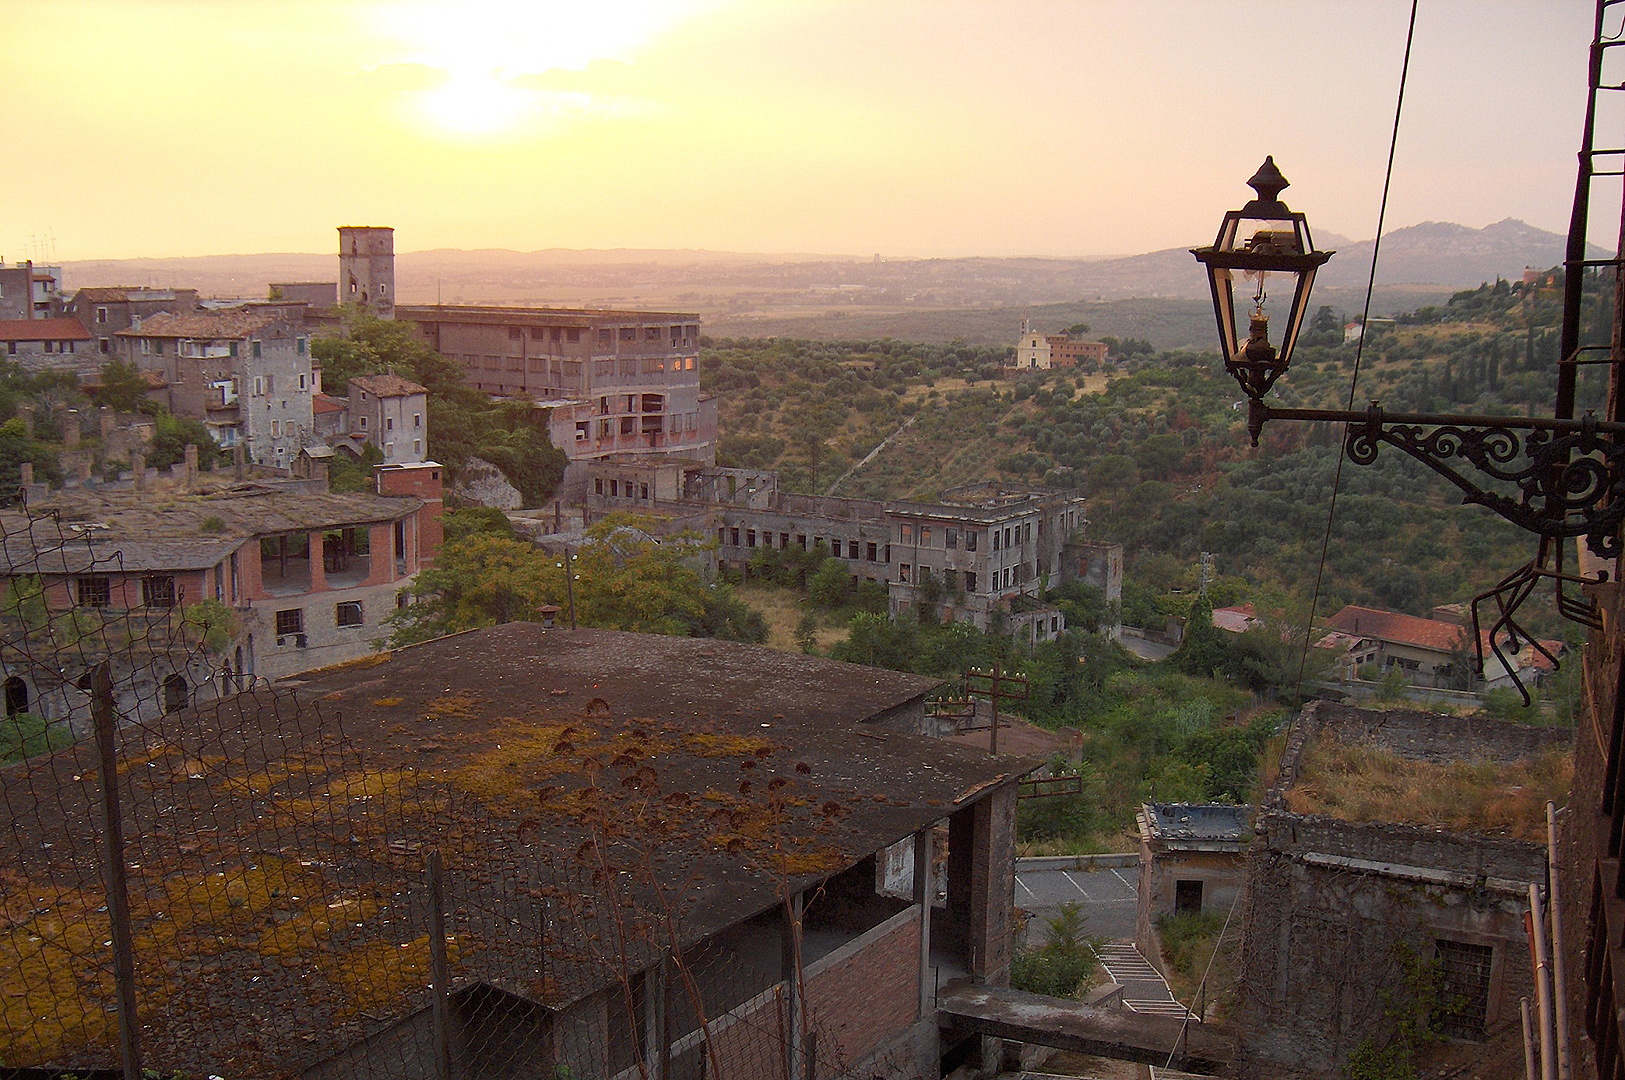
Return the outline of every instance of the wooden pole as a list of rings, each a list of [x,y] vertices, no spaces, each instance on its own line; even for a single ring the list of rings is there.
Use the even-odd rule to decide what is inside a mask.
[[[116,740],[117,721],[108,661],[103,660],[92,670],[92,711],[99,755],[104,847],[103,853],[113,948],[121,1056],[125,1080],[141,1080],[142,1074],[136,1006],[132,935],[118,787]]]
[[[451,1068],[449,1035],[448,964],[445,930],[443,891],[443,866],[439,851],[431,848],[427,857],[431,925],[430,946],[431,976],[433,987],[432,1028],[436,1057],[436,1074],[439,1080],[450,1080]]]
[[[990,696],[992,719],[990,731],[990,753],[994,755],[998,754],[998,742],[999,714],[998,703],[1000,691],[1000,679],[1001,667],[996,661],[993,667],[992,686],[992,692]]]

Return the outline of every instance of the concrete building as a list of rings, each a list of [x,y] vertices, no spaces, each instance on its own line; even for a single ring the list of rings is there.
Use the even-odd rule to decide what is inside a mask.
[[[0,321],[0,349],[7,358],[32,370],[63,369],[76,371],[96,368],[100,362],[91,348],[92,337],[76,319],[67,317],[34,317],[15,320]]]
[[[1157,955],[1152,936],[1157,918],[1206,911],[1228,912],[1246,885],[1246,853],[1252,837],[1253,807],[1244,805],[1175,803],[1146,803],[1136,813],[1140,844],[1137,932],[1137,943],[1146,956]]]
[[[353,441],[357,439],[378,447],[386,464],[417,463],[425,461],[427,442],[427,389],[398,375],[386,374],[350,378],[346,428]]]
[[[354,305],[380,318],[394,319],[395,301],[395,277],[392,227],[339,227],[340,253],[340,298],[343,303]]]
[[[442,355],[464,365],[468,384],[497,396],[526,397],[549,410],[549,436],[571,461],[563,483],[564,498],[574,501],[586,488],[584,462],[626,452],[714,461],[717,432],[717,402],[699,391],[699,317],[690,313],[401,305],[396,317],[416,323],[424,341]]]
[[[432,1076],[486,1077],[877,1077],[885,1080],[942,1075],[964,1063],[996,1071],[999,1045],[942,1019],[938,992],[956,984],[1002,993],[1010,970],[1016,782],[1034,763],[875,727],[876,718],[922,708],[932,680],[725,642],[510,624],[393,651],[372,663],[317,672],[275,691],[199,705],[150,743],[139,729],[124,742],[133,805],[163,807],[163,828],[145,831],[130,880],[136,917],[154,930],[137,936],[145,996],[167,1002],[142,1020],[144,1058],[161,1070],[203,1074],[229,1059],[240,1076]],[[92,744],[7,768],[6,789],[44,794],[0,836],[8,883],[65,910],[95,893],[94,785],[69,779],[94,773]],[[58,1024],[0,1028],[7,1062],[101,1069],[117,1063],[117,1041]],[[187,925],[167,934],[160,896],[195,878],[220,885],[205,965]],[[884,891],[877,868],[899,843],[921,856],[904,896]],[[46,950],[29,970],[70,978],[84,962],[68,950]],[[438,1005],[420,976],[442,947],[446,975]],[[424,862],[440,869],[446,904],[430,905]],[[0,956],[0,976],[15,986],[14,960]],[[106,986],[75,987],[101,1007]]]
[[[182,315],[158,315],[116,335],[122,357],[144,369],[161,370],[169,387],[171,412],[205,422],[221,447],[243,445],[254,462],[286,468],[304,445],[314,438],[313,398],[320,390],[320,368],[312,363],[309,332],[299,320],[283,318],[282,309],[263,311],[247,308]]]
[[[335,282],[271,282],[269,288],[271,301],[288,301],[302,303],[312,312],[321,311],[335,307],[339,301],[339,284]],[[359,237],[356,243],[359,249]]]
[[[75,292],[66,307],[67,313],[81,323],[93,335],[96,353],[106,355],[117,353],[117,334],[132,327],[140,321],[159,314],[178,315],[192,314],[200,310],[197,289],[166,289],[127,287],[86,287]]]

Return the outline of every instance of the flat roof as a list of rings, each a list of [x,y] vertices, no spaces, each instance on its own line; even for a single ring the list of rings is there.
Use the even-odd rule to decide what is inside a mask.
[[[560,326],[585,319],[597,322],[626,322],[656,320],[666,322],[674,320],[699,322],[699,313],[680,312],[581,308],[564,308],[491,305],[396,305],[396,317],[420,321],[521,322],[531,320],[548,325],[557,322]]]
[[[1242,841],[1250,836],[1254,807],[1246,805],[1175,803],[1148,803],[1142,807],[1153,838],[1177,840]]]
[[[429,1001],[416,963],[426,962],[425,858],[432,848],[444,857],[453,990],[482,983],[555,1009],[612,982],[620,947],[635,967],[779,905],[786,890],[801,890],[1013,783],[1038,762],[879,729],[870,721],[921,698],[935,680],[721,641],[510,624],[434,640],[168,715],[160,725],[121,728],[122,777],[141,816],[127,851],[145,982],[144,1045],[165,1068],[239,1076],[291,1072],[388,1028]],[[20,895],[51,897],[22,919],[31,929],[87,917],[102,904],[94,747],[89,741],[0,771],[6,789],[31,792],[0,836],[0,859]],[[116,1051],[116,1039],[54,1055],[71,1067],[99,1064]],[[210,1024],[164,1002],[209,1002]],[[15,985],[17,957],[0,954],[0,979]],[[52,961],[76,972],[85,961],[64,951]]]

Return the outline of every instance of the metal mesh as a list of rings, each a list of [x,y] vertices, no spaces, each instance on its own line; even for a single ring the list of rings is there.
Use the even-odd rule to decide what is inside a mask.
[[[359,1077],[784,1077],[839,1077],[867,1047],[845,1026],[851,1004],[824,1001],[839,979],[808,980],[801,944],[826,899],[815,895],[807,917],[790,901],[701,941],[684,932],[701,893],[662,856],[667,801],[636,761],[605,760],[573,803],[582,840],[572,851],[548,843],[543,823],[493,830],[480,794],[422,767],[378,764],[349,736],[336,710],[230,672],[223,645],[184,598],[129,578],[116,555],[99,558],[85,534],[47,514],[6,516],[0,535],[14,571],[0,616],[0,650],[12,759],[0,772],[0,1064],[63,1071],[153,1069],[165,1075]],[[795,856],[792,841],[770,837],[779,856]],[[757,807],[771,813],[786,794],[775,790]]]

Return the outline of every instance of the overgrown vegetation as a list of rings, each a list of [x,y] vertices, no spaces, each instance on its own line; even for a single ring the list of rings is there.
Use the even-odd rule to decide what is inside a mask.
[[[22,712],[0,719],[0,765],[7,765],[66,746],[73,740],[65,724],[49,721],[32,713]]]
[[[1095,948],[1099,939],[1086,933],[1086,918],[1078,902],[1063,903],[1048,921],[1046,940],[1041,945],[1025,945],[1017,949],[1012,959],[1010,986],[1015,989],[1055,997],[1072,997],[1087,987],[1098,966]]]

